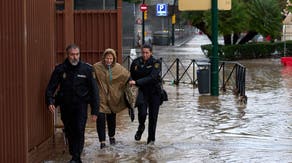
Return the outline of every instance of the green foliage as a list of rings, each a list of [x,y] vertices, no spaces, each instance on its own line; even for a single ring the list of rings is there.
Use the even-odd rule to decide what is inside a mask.
[[[287,5],[286,10],[288,10],[288,12],[292,12],[292,6],[291,5]],[[289,3],[292,4],[292,0],[289,0]]]
[[[275,55],[279,56],[283,56],[284,54],[284,42],[278,42],[272,43],[266,42],[263,42],[259,43],[252,43],[236,45],[225,45],[227,46],[220,45],[218,48],[218,55],[220,60],[235,60],[248,59],[263,58],[267,58],[272,57]],[[205,55],[210,58],[212,54],[212,45],[202,45],[201,48]],[[292,41],[286,41],[286,56],[292,56]],[[279,54],[275,54],[276,51]]]
[[[246,6],[244,3],[240,2],[237,0],[232,0],[232,9],[229,11],[219,11],[219,27],[220,33],[224,35],[229,34],[241,32],[246,30],[249,28],[245,25],[248,24],[248,16],[246,12],[245,13],[246,7]]]
[[[248,9],[249,7],[248,13],[250,17],[250,30],[252,31],[256,31],[264,36],[271,35],[272,38],[276,38],[280,36],[281,36],[282,20],[280,5],[277,0],[253,0],[249,3],[248,4]]]
[[[292,12],[292,6],[287,6],[287,10],[290,12]]]
[[[231,10],[221,11],[220,9],[218,12],[218,29],[220,34],[222,35],[226,35],[240,32],[248,30],[249,18],[248,13],[245,11],[247,10],[246,7],[247,7],[245,3],[240,2],[240,0],[232,0],[232,6]],[[204,11],[204,16],[207,22],[207,24],[210,24],[208,27],[207,25],[208,32],[211,33],[211,16],[211,11],[206,11],[205,13]]]
[[[218,11],[218,29],[220,34],[224,36],[229,35],[236,33],[241,33],[251,31],[256,32],[264,36],[271,35],[272,39],[278,38],[281,36],[282,20],[282,16],[283,10],[286,6],[284,0],[232,0],[232,6],[231,10],[223,11]],[[205,35],[211,36],[211,11],[194,11],[190,12],[183,12],[182,17],[186,19],[192,23],[196,27],[207,34]]]

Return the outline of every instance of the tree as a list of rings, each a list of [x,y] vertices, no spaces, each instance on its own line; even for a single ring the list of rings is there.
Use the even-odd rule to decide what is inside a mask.
[[[247,7],[245,3],[241,2],[238,0],[232,0],[232,9],[229,11],[219,11],[218,16],[219,21],[218,24],[219,34],[223,36],[224,38],[224,42],[226,45],[231,44],[236,44],[241,35],[242,31],[246,31],[250,28],[248,27],[249,21],[249,17],[247,12]],[[207,19],[209,23],[210,21],[210,26],[208,26],[208,30],[211,34],[211,12],[207,12]],[[233,35],[233,38],[230,37]]]
[[[250,28],[249,26],[250,31],[254,31],[266,36],[270,35],[272,39],[273,39],[277,38],[281,36],[282,21],[282,17],[281,13],[282,9],[280,7],[280,3],[279,5],[278,0],[254,0],[247,4],[250,9],[248,11],[250,18]]]
[[[219,33],[224,36],[224,44],[242,44],[247,42],[259,33],[265,36],[270,35],[273,39],[281,36],[282,16],[283,6],[283,0],[232,0],[232,9],[229,11],[219,11],[218,13],[219,21],[218,25]],[[194,11],[190,12],[183,12],[183,17],[191,22],[191,24],[199,29],[203,32],[210,38],[211,34],[211,11]],[[243,37],[239,37],[243,33],[247,34]],[[233,39],[230,38],[233,34]]]

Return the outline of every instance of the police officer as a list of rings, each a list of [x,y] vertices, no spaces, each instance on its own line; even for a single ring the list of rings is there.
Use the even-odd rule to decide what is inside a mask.
[[[81,162],[80,156],[83,150],[84,144],[84,138],[85,128],[87,117],[87,108],[88,102],[91,106],[91,110],[92,120],[96,122],[99,105],[99,100],[98,89],[97,85],[93,71],[92,66],[80,61],[80,50],[78,46],[73,43],[66,48],[67,56],[66,60],[61,64],[55,67],[48,85],[46,91],[46,102],[50,111],[54,113],[56,105],[60,105],[61,117],[64,127],[65,134],[68,139],[69,147],[69,151],[72,157],[71,162]],[[55,92],[59,86],[59,90],[54,98]]]
[[[139,124],[138,129],[135,135],[135,140],[139,141],[145,128],[145,122],[147,114],[147,108],[149,114],[148,121],[149,119],[148,128],[148,135],[147,144],[151,143],[155,141],[155,135],[158,116],[160,103],[161,89],[161,64],[160,60],[155,59],[152,55],[152,47],[146,44],[141,47],[141,51],[142,55],[134,60],[131,65],[130,71],[132,80],[128,81],[130,85],[135,85],[139,87],[139,91],[136,104],[138,107],[138,118]]]

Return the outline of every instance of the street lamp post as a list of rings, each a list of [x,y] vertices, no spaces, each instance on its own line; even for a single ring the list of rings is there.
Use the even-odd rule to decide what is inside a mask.
[[[175,15],[175,8],[176,0],[174,0],[173,4],[172,17],[172,46],[174,46],[175,40],[175,28],[174,30],[175,26],[175,18],[176,20]]]
[[[212,0],[212,46],[213,44],[212,48],[211,67],[211,95],[214,96],[219,96],[219,86],[218,63],[218,25],[218,1],[216,0]]]

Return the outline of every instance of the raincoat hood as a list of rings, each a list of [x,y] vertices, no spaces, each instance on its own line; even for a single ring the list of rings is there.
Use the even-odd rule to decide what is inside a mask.
[[[112,54],[113,58],[113,62],[111,66],[112,68],[116,63],[116,59],[117,61],[116,57],[117,59],[116,53],[114,49],[109,48],[105,50],[102,56],[102,62],[105,66],[105,58],[107,54]]]

